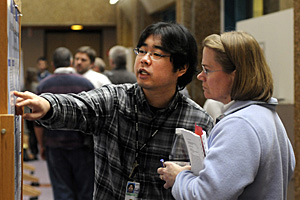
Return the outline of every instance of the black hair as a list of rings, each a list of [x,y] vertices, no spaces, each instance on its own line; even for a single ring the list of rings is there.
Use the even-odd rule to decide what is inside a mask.
[[[161,43],[163,50],[171,54],[170,60],[173,64],[174,73],[175,72],[180,69],[183,69],[186,64],[188,66],[187,70],[185,74],[178,78],[177,85],[180,90],[184,88],[188,84],[192,81],[193,77],[197,73],[198,57],[198,51],[197,44],[195,39],[188,29],[182,25],[175,23],[161,22],[149,25],[142,33],[139,39],[137,46],[138,48],[142,46],[147,38],[151,35],[160,36],[161,40]]]
[[[53,54],[53,66],[54,64],[55,68],[64,67],[69,67],[71,65],[72,55],[72,54],[69,49],[68,49],[64,47],[60,47],[56,49]]]
[[[127,187],[127,191],[129,188],[129,186],[132,186],[134,191],[135,187],[135,184],[131,183],[129,183]]]

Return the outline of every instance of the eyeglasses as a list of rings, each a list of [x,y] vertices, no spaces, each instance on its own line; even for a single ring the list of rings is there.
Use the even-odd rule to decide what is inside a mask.
[[[137,48],[133,49],[134,52],[137,56],[142,57],[148,54],[149,54],[150,58],[153,60],[158,60],[163,57],[169,57],[172,55],[163,55],[159,53],[155,52],[148,52],[140,48]]]
[[[202,66],[202,69],[205,75],[207,75],[211,73],[219,71],[224,71],[222,69],[220,70],[213,70],[215,71],[206,69],[204,65],[200,65]]]

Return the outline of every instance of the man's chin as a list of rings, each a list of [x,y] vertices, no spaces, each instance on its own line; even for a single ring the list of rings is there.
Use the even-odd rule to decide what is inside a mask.
[[[149,90],[153,88],[152,87],[146,84],[138,84],[139,86],[145,90]]]

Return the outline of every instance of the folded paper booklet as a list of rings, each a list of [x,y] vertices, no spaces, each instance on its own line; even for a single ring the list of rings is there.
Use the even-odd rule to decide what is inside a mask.
[[[183,136],[187,147],[190,161],[191,165],[191,171],[192,171],[194,175],[199,175],[200,170],[203,168],[203,164],[205,156],[206,156],[207,148],[207,139],[205,131],[202,131],[202,128],[196,125],[195,130],[196,133],[190,131],[183,128],[176,128],[176,132],[180,132]]]

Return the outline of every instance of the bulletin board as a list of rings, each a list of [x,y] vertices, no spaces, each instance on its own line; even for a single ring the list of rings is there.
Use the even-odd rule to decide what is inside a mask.
[[[271,70],[273,77],[274,91],[273,96],[279,100],[279,104],[294,104],[294,12],[293,8],[289,8],[291,9],[287,9],[258,17],[240,21],[236,23],[237,30],[240,30],[248,32],[254,36],[259,43],[263,50],[268,64]]]
[[[20,91],[20,38],[21,22],[20,24],[21,16],[21,0],[1,0],[0,3],[0,69],[0,103],[0,163],[0,199],[10,199],[21,200],[22,196],[22,142],[22,126],[21,117],[15,115],[15,102],[16,98],[11,94],[15,90]]]

